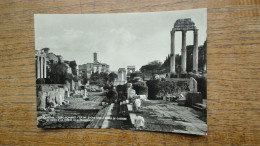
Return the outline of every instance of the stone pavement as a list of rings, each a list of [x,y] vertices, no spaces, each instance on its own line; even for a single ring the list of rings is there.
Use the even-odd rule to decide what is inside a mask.
[[[103,100],[106,97],[104,96],[99,95],[101,94],[95,93],[88,93],[90,94],[89,96],[89,100],[85,100],[82,98],[77,98],[73,97],[71,98],[67,98],[67,101],[68,99],[70,103],[68,106],[64,106],[60,107],[63,109],[70,110],[100,110],[103,106],[100,105],[100,104]]]
[[[63,105],[54,109],[56,110],[52,112],[46,111],[39,111],[37,112],[38,126],[40,128],[86,128],[86,127],[91,121],[76,120],[75,122],[76,117],[82,116],[87,117],[95,117],[99,110],[103,108],[100,104],[103,100],[106,97],[97,93],[90,93],[89,100],[85,100],[76,96],[70,98],[66,98],[66,100],[70,100],[68,105]],[[67,121],[57,120],[61,117],[73,117],[74,121]],[[49,117],[54,118],[54,121],[47,121],[49,120],[43,117]]]
[[[140,130],[144,130],[155,131],[174,132],[192,134],[205,135],[207,132],[206,114],[200,111],[195,110],[191,108],[182,106],[178,106],[177,103],[159,100],[148,100],[142,102],[142,108],[140,113],[138,113],[134,114],[134,116],[140,116],[144,118],[145,120],[145,127]],[[132,114],[130,114],[130,119],[131,117]]]

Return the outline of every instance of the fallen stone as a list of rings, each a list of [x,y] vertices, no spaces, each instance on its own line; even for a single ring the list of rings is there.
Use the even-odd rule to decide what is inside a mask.
[[[133,109],[134,112],[139,112],[139,111],[141,107],[141,99],[136,99],[134,100]]]
[[[47,107],[56,107],[57,106],[55,102],[56,95],[55,91],[49,91],[49,96],[47,98]]]
[[[145,126],[145,121],[143,117],[141,116],[136,116],[134,125],[136,129],[137,128],[138,129],[146,127]]]

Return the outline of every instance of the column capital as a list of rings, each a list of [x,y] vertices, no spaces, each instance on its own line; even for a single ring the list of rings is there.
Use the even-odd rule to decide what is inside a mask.
[[[173,31],[170,31],[171,35],[174,35],[175,34],[175,30],[171,30]]]
[[[194,33],[198,33],[198,29],[194,29],[194,31],[193,29]]]

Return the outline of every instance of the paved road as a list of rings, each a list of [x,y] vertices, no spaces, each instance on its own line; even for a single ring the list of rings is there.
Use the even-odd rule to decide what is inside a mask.
[[[142,116],[145,120],[145,128],[141,129],[144,130],[161,131],[168,132],[189,133],[202,135],[206,135],[207,131],[206,114],[205,114],[200,111],[195,110],[191,108],[182,106],[178,106],[177,103],[159,100],[150,100],[142,102],[142,107],[141,112],[136,114],[136,116]]]
[[[103,106],[99,105],[103,100],[106,97],[97,93],[89,93],[89,100],[85,100],[76,96],[70,98],[66,98],[66,100],[69,100],[70,104],[68,105],[63,105],[59,107],[56,107],[54,112],[42,111],[38,111],[38,115],[37,117],[39,122],[38,123],[38,127],[47,128],[86,128],[86,126],[92,121],[82,120],[71,121],[57,120],[58,119],[70,119],[68,118],[76,119],[76,117],[95,117],[98,112]],[[54,121],[49,121],[45,119],[54,119]]]
[[[72,97],[65,100],[69,100],[70,104],[68,106],[64,106],[61,108],[68,110],[100,110],[103,106],[100,105],[100,104],[103,100],[105,97],[105,96],[101,94],[103,93],[95,92],[89,92],[89,100],[85,100],[81,97],[76,98],[76,96],[74,97]]]

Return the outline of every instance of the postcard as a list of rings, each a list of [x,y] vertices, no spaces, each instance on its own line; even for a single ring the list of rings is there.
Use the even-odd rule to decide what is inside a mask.
[[[35,61],[37,105],[37,126],[44,129],[59,128],[78,128],[117,129],[151,131],[179,133],[202,135],[207,135],[207,8],[189,10],[135,13],[89,14],[34,14],[35,40]]]

